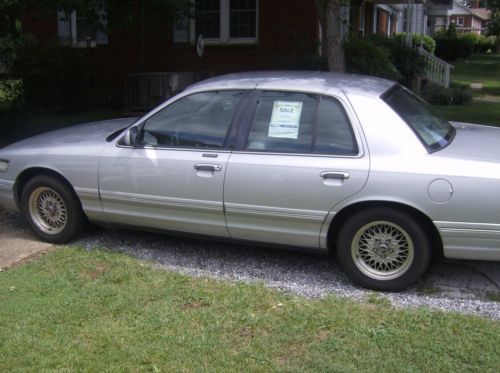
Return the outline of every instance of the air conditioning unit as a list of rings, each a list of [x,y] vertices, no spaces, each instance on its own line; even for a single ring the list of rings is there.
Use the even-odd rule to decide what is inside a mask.
[[[131,111],[146,111],[152,108],[181,91],[189,85],[200,80],[200,74],[192,72],[151,72],[147,73],[141,73],[129,74],[126,76],[125,89],[125,109]]]

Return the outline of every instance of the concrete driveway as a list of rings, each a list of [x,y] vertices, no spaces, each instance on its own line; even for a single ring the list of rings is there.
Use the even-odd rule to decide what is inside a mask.
[[[8,212],[0,208],[0,269],[4,269],[23,262],[34,256],[51,249],[54,245],[40,241],[36,237],[28,228],[19,215]]]

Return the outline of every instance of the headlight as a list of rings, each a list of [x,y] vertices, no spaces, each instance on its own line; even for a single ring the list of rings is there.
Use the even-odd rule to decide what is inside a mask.
[[[9,166],[10,160],[0,159],[0,172],[6,172]]]

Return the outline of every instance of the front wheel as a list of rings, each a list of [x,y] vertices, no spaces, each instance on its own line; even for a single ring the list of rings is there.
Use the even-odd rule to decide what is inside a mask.
[[[21,210],[24,217],[28,222],[34,233],[44,240],[53,243],[66,243],[74,237],[83,229],[85,222],[85,217],[77,197],[73,191],[67,185],[56,178],[45,175],[38,175],[29,180],[23,189],[21,199]]]
[[[337,244],[337,255],[340,263],[345,272],[357,283],[364,287],[375,290],[392,291],[402,290],[415,283],[427,268],[430,260],[430,243],[427,235],[419,222],[409,215],[396,209],[383,208],[373,208],[356,213],[345,222],[339,234]]]

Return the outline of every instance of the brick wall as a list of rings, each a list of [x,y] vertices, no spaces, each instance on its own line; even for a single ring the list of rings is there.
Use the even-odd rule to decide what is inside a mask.
[[[144,72],[167,71],[207,71],[217,74],[240,71],[274,69],[304,68],[304,58],[313,54],[317,50],[318,34],[318,21],[313,2],[309,0],[259,0],[258,26],[259,40],[255,45],[206,45],[202,59],[197,56],[195,46],[189,43],[179,44],[173,42],[173,28],[169,22],[152,18],[147,20],[146,24],[144,52]],[[86,59],[96,70],[94,95],[103,98],[112,91],[123,91],[125,74],[139,72],[140,47],[139,40],[139,24],[126,29],[109,29],[109,45],[100,45],[95,48],[89,48]],[[42,43],[57,38],[57,15],[43,19],[27,16],[23,18],[23,31],[36,35]]]

